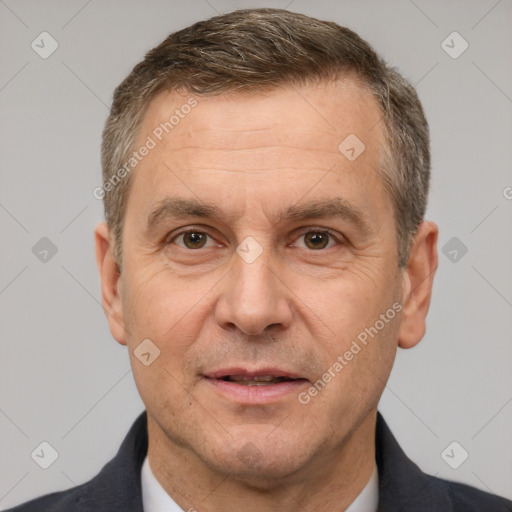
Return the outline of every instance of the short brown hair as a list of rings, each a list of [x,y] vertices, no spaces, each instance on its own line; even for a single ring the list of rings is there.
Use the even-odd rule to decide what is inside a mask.
[[[401,267],[406,265],[411,241],[425,215],[430,177],[430,154],[428,125],[416,91],[397,71],[389,67],[375,52],[371,46],[352,31],[333,22],[322,21],[300,14],[278,9],[251,9],[237,11],[196,23],[167,37],[162,43],[147,53],[144,59],[115,90],[112,107],[103,132],[102,153],[103,184],[108,183],[130,156],[145,112],[152,99],[163,90],[187,91],[199,95],[214,95],[236,91],[256,92],[285,84],[301,85],[338,78],[345,75],[354,75],[374,94],[381,108],[386,140],[379,171],[393,204],[397,228],[398,262]],[[111,229],[115,260],[120,264],[121,256],[123,221],[131,180],[129,175],[103,194],[106,221]]]

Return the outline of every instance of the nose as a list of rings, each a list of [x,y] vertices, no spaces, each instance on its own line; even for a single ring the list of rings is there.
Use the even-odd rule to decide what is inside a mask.
[[[227,330],[238,329],[245,334],[255,336],[274,329],[284,329],[290,326],[292,319],[292,310],[290,306],[290,290],[278,276],[277,271],[272,269],[269,259],[262,256],[252,263],[248,263],[235,254],[234,268],[227,274],[221,294],[216,304],[215,317],[219,326]]]

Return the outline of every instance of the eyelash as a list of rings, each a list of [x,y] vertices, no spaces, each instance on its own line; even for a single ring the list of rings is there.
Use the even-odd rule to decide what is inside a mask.
[[[327,235],[339,244],[343,245],[347,242],[344,237],[340,237],[337,233],[327,228],[316,228],[312,227],[302,231],[298,234],[297,239],[302,237],[309,233],[313,233],[318,234]],[[172,238],[167,238],[164,245],[168,245],[172,243],[178,238],[187,234],[192,233],[197,233],[204,234],[210,238],[214,240],[214,238],[208,233],[202,229],[187,228],[187,229],[179,232],[173,235]],[[190,249],[185,247],[179,246],[179,247],[188,251],[198,251],[204,248],[194,249]],[[328,247],[327,249],[318,249],[317,251],[310,249],[313,252],[319,252],[327,250],[332,247]]]

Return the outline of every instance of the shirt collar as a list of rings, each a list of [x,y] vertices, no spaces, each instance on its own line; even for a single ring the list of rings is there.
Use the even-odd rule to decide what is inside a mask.
[[[142,494],[143,508],[144,512],[183,512],[182,510],[163,488],[154,475],[149,465],[148,457],[146,456],[142,466],[141,474]],[[365,487],[348,508],[345,512],[376,512],[378,505],[378,474],[377,465],[375,464],[373,472]]]
[[[379,495],[379,481],[377,465],[375,464],[371,477],[361,492],[345,511],[346,512],[376,512],[378,507]]]
[[[148,457],[146,456],[142,466],[141,473],[142,494],[143,508],[143,512],[184,512],[167,493],[155,477],[149,465]]]

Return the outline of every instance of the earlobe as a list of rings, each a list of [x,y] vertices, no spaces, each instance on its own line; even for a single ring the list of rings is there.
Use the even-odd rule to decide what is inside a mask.
[[[95,228],[95,237],[96,259],[101,283],[102,305],[107,318],[112,336],[121,344],[126,345],[126,340],[123,315],[121,282],[118,265],[113,256],[113,248],[109,229],[106,223],[102,222]]]
[[[429,309],[432,292],[433,281],[438,262],[437,248],[438,226],[427,220],[420,225],[412,243],[408,261],[403,277],[403,308],[398,343],[401,348],[412,348],[422,339],[426,331],[426,317]]]

